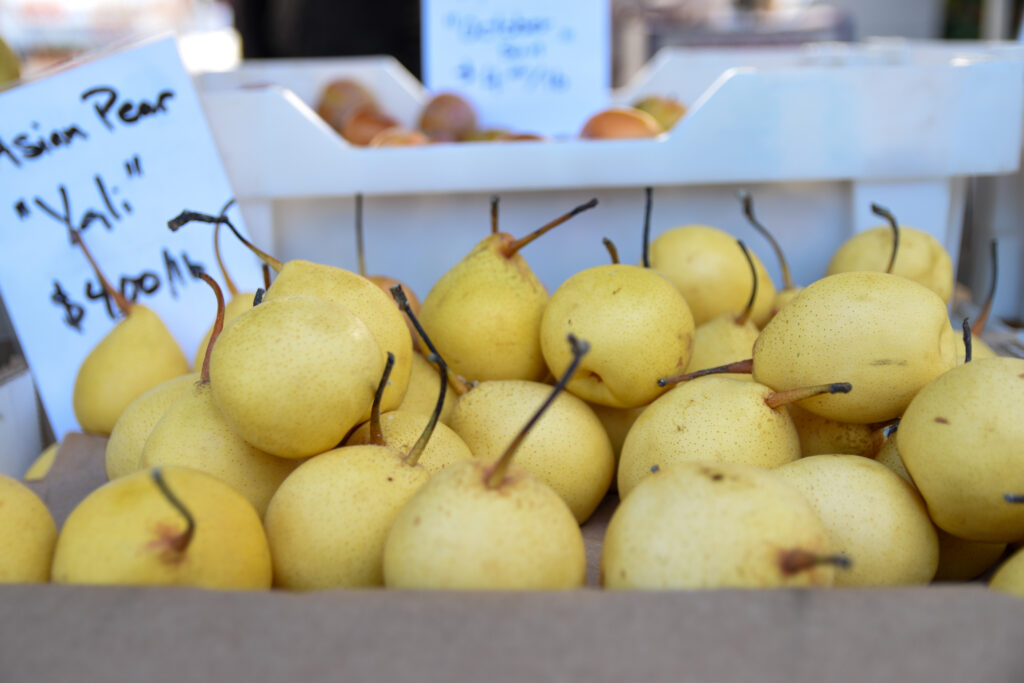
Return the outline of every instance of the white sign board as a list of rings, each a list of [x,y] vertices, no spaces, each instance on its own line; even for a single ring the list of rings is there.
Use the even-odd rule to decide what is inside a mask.
[[[610,98],[610,13],[608,0],[422,0],[422,66],[424,83],[431,92],[452,91],[460,93],[477,107],[482,125],[558,137],[576,137],[588,117],[608,105]]]
[[[70,239],[70,230],[78,230],[107,277],[125,296],[157,310],[190,360],[217,310],[214,295],[207,285],[190,274],[190,265],[198,265],[220,280],[214,256],[212,225],[190,224],[172,234],[166,223],[185,209],[218,216],[233,196],[193,85],[182,64],[174,39],[165,38],[73,67],[0,93],[0,290],[56,436],[78,429],[71,402],[73,383],[82,360],[121,317],[80,250]],[[256,289],[263,281],[256,260],[225,231],[220,240],[229,272],[240,289]],[[242,231],[242,219],[234,205],[224,214]]]

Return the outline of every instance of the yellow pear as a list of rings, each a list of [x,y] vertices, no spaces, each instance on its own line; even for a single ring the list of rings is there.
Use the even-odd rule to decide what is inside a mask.
[[[951,257],[940,242],[931,235],[919,229],[899,225],[892,218],[890,226],[878,226],[856,234],[839,247],[829,263],[826,271],[827,275],[856,271],[872,271],[887,272],[914,280],[936,293],[943,303],[948,302],[952,297],[954,277]],[[898,240],[895,257],[893,261],[894,237],[898,233]],[[887,217],[885,210],[874,205],[877,214]]]
[[[752,276],[747,260],[737,247],[735,238],[724,231],[706,225],[687,225],[662,232],[650,245],[650,267],[664,273],[681,291],[691,310],[695,324],[699,325],[723,313],[742,310],[747,301],[752,287]],[[758,276],[758,289],[751,319],[761,328],[771,316],[775,291],[775,286],[761,261],[752,253]]]
[[[2,39],[0,39],[0,86],[16,80],[20,77],[20,63],[18,57]]]
[[[521,249],[542,234],[598,203],[593,200],[517,240],[507,233],[494,231],[478,243],[471,252],[443,275],[434,285],[423,301],[419,318],[423,326],[454,373],[471,381],[506,379],[541,380],[547,372],[540,341],[541,316],[548,301],[548,293],[520,253]]]
[[[828,529],[832,551],[852,559],[851,568],[836,575],[836,585],[869,586],[925,584],[931,581],[938,565],[939,555],[938,538],[919,494],[900,477],[882,464],[858,455],[826,455],[806,457],[779,467],[772,471],[798,489],[809,501]]]
[[[403,412],[413,413],[423,415],[425,419],[434,409],[437,400],[439,377],[437,368],[432,364],[420,353],[415,353],[412,358],[411,372],[408,387],[401,403],[396,410]],[[448,391],[445,397],[444,404],[440,417],[442,423],[447,424],[457,399],[457,394],[453,391]]]
[[[637,419],[647,407],[646,405],[632,408],[616,408],[594,403],[587,403],[604,427],[609,437],[616,459],[616,468],[623,444],[628,433]]]
[[[1024,505],[1007,502],[1003,495],[1024,492],[1024,422],[1021,418],[1021,407],[1024,403],[1024,359],[998,357],[973,361],[950,370],[921,389],[907,408],[896,435],[899,454],[927,504],[935,525],[956,536],[971,540],[996,542],[1013,541],[1024,537]]]
[[[1024,598],[1024,549],[1019,549],[1000,566],[993,575],[989,582],[989,587],[994,590],[1018,596]]]
[[[364,321],[350,311],[326,299],[305,296],[280,298],[264,302],[236,318],[222,333],[210,356],[210,372],[213,400],[230,426],[257,449],[281,457],[302,458],[329,450],[341,442],[347,432],[367,416],[384,362],[376,340]]]
[[[255,509],[240,493],[210,475],[189,468],[169,467],[159,470],[141,470],[112,481],[94,490],[70,513],[58,537],[53,559],[52,580],[58,584],[181,585],[218,589],[265,589],[271,586],[271,561],[265,533]]]
[[[753,466],[731,463],[680,462],[658,468],[622,500],[612,516],[605,533],[601,557],[601,580],[607,589],[758,588],[781,586],[828,586],[834,581],[834,569],[825,555],[828,551],[828,532],[807,500],[795,489],[772,472]]]
[[[588,349],[587,343],[569,336],[575,360],[546,398],[509,442],[504,452],[492,464],[478,458],[456,463],[434,476],[400,509],[385,543],[384,562],[385,585],[397,588],[535,590],[567,589],[582,586],[586,577],[586,555],[582,535],[575,516],[558,493],[511,462],[528,438],[533,427],[543,421],[544,411],[553,405]]]
[[[632,106],[651,115],[655,119],[662,130],[667,131],[671,130],[675,125],[685,114],[687,110],[686,106],[677,99],[669,96],[649,95],[634,102]]]
[[[116,422],[108,440],[105,452],[105,463],[108,479],[112,480],[135,471],[139,468],[144,446],[153,428],[171,405],[187,390],[199,380],[199,373],[189,373],[166,381],[154,387],[137,398],[126,408]]]
[[[564,393],[557,396],[520,445],[516,455],[517,465],[548,485],[562,497],[580,523],[589,518],[607,492],[614,474],[615,460],[611,443],[601,423],[586,403],[572,394]],[[522,380],[495,380],[481,383],[460,398],[450,419],[450,426],[461,437],[475,457],[488,464],[496,462],[526,421],[545,401],[552,391],[550,385]]]
[[[848,423],[829,419],[810,412],[796,404],[787,406],[800,440],[801,452],[802,457],[823,454],[848,454],[875,457],[882,447],[885,440],[880,425]]]
[[[712,375],[693,380],[677,387],[650,404],[634,423],[624,442],[618,468],[618,491],[624,497],[644,478],[648,476],[655,465],[662,467],[676,462],[695,461],[735,462],[767,468],[773,468],[800,458],[799,437],[785,406],[794,397],[778,393],[761,384],[720,375]],[[813,388],[812,391],[828,391],[829,386]]]
[[[57,529],[53,517],[44,503],[32,490],[14,478],[0,474],[0,549],[0,583],[44,583],[49,580],[52,555],[57,535]]]
[[[23,476],[23,481],[37,481],[43,479],[50,470],[56,457],[60,444],[58,441],[46,447],[32,463]]]
[[[651,269],[626,264],[607,264],[583,270],[570,277],[554,292],[543,313],[540,328],[540,343],[547,365],[555,375],[561,374],[572,359],[564,341],[567,333],[588,339],[594,346],[567,387],[570,392],[586,401],[622,408],[636,407],[650,402],[666,390],[657,384],[658,378],[680,373],[685,368],[693,349],[694,320],[686,301],[668,278]]]
[[[933,292],[912,280],[884,273],[852,272],[828,276],[811,284],[774,316],[760,334],[753,350],[753,379],[777,390],[823,383],[838,377],[853,384],[853,391],[840,395],[822,395],[802,401],[800,406],[818,415],[841,422],[862,423],[884,422],[900,416],[915,394],[926,384],[955,364],[955,334],[948,320],[945,305]]]
[[[158,384],[189,371],[188,362],[177,343],[163,322],[153,310],[143,305],[129,302],[120,292],[111,286],[77,232],[72,232],[72,239],[82,250],[104,288],[124,316],[90,352],[83,361],[76,376],[73,389],[73,410],[80,427],[87,433],[109,435],[122,411],[136,398]]]

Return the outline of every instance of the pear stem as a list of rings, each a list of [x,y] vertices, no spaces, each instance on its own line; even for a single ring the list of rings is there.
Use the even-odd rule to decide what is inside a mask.
[[[898,223],[894,215],[886,208],[872,202],[871,209],[874,214],[887,220],[890,224],[893,234],[893,244],[892,251],[888,265],[885,272],[891,274],[895,264],[899,246],[900,234]]]
[[[514,255],[521,249],[542,235],[572,218],[581,213],[592,208],[598,204],[597,198],[593,198],[587,202],[576,207],[575,208],[532,232],[520,238],[509,243],[503,247],[502,252],[507,259]]]
[[[428,422],[417,441],[404,459],[405,463],[414,467],[418,462],[427,445],[440,417],[444,404],[448,382],[447,377],[447,366],[437,353],[429,353],[428,360],[438,365],[440,381],[439,397]]]
[[[497,234],[499,230],[499,203],[500,199],[498,195],[493,195],[490,200],[490,210],[491,230],[491,234]]]
[[[172,538],[169,543],[171,550],[179,555],[185,552],[193,539],[196,527],[196,521],[192,514],[179,498],[171,490],[164,479],[161,467],[154,467],[151,471],[151,478],[168,501],[186,520],[186,529],[180,534]]]
[[[504,479],[514,453],[532,428],[566,385],[578,367],[583,357],[589,350],[589,343],[576,337],[571,332],[568,336],[568,341],[572,349],[573,359],[566,371],[558,381],[545,401],[529,420],[515,437],[498,460],[490,467],[484,469],[485,483],[488,488],[497,488]]]
[[[355,230],[357,254],[358,266],[358,273],[365,278],[366,275],[364,238],[363,227],[363,194],[358,192],[355,196]]]
[[[457,393],[461,396],[471,389],[464,379],[453,373],[445,362],[416,317],[412,310],[407,297],[401,285],[396,283],[389,290],[398,305],[413,324],[419,335],[431,353],[439,358],[439,366],[444,368],[447,377],[447,381],[451,382]]]
[[[771,232],[758,221],[754,214],[752,202],[752,198],[749,193],[744,190],[740,190],[738,196],[741,202],[744,214],[749,222],[769,243],[775,252],[780,265],[784,289],[794,289],[795,287],[789,266],[780,245]]]
[[[847,569],[853,565],[851,559],[841,554],[824,555],[798,548],[779,552],[779,566],[784,575],[788,576],[825,564],[831,564],[840,568]]]
[[[663,387],[673,384],[692,380],[706,375],[717,374],[750,374],[753,370],[753,359],[747,359],[723,365],[687,373],[670,378],[664,378],[657,380],[658,386]]]
[[[981,311],[972,328],[973,335],[980,336],[986,324],[993,305],[996,288],[998,272],[997,240],[993,239],[990,243],[990,255],[992,272],[992,276],[989,289]]]
[[[852,389],[852,384],[844,382],[788,389],[770,393],[764,400],[768,407],[775,409],[804,399],[823,394],[849,393]]]
[[[1024,503],[1024,494],[1019,494],[1007,493],[1003,495],[1006,502],[1015,504]]]
[[[253,303],[253,308],[261,304],[265,295],[265,290],[259,287],[255,293]]]
[[[646,268],[650,268],[650,257],[649,250],[652,206],[653,202],[653,187],[645,187],[645,205],[642,244],[642,265]]]
[[[82,238],[80,231],[70,230],[71,241],[78,246],[82,251],[100,282],[104,290],[113,301],[122,314],[127,316],[135,304],[129,301],[119,290],[115,289],[106,277],[93,257]]]
[[[387,360],[371,406],[370,423],[370,444],[381,446],[386,445],[381,423],[381,414],[380,410],[384,391],[388,382],[393,367],[395,362],[395,356],[390,350],[387,354]]]
[[[224,279],[229,294],[233,297],[238,294],[238,290],[228,272],[223,261],[219,243],[219,238],[221,223],[219,222],[215,224],[214,235],[214,253],[220,271]],[[219,215],[223,217],[231,206],[235,203],[233,198],[225,204]]]
[[[736,319],[736,324],[741,326],[746,324],[752,314],[758,290],[758,274],[751,253],[742,240],[736,240],[741,249],[749,265],[752,276],[752,287],[750,296],[745,308],[741,314]]]
[[[604,237],[602,241],[610,257],[612,264],[620,264],[619,254],[613,241],[609,237]]]
[[[209,285],[212,289],[216,297],[217,305],[217,311],[210,338],[205,351],[204,357],[199,380],[200,384],[208,384],[210,381],[210,361],[212,354],[212,350],[223,328],[225,313],[225,300],[221,289],[215,280],[204,272],[200,272],[196,275]]]
[[[972,358],[972,329],[969,323],[969,318],[965,317],[962,322],[963,336],[963,340],[965,351],[965,357],[964,364],[971,362]]]
[[[198,222],[216,224],[222,223],[228,226],[235,236],[240,241],[276,272],[280,272],[283,268],[282,262],[261,250],[242,236],[226,216],[212,216],[199,212],[184,210],[176,217],[168,221],[168,226],[171,231],[175,232],[189,222]]]
[[[261,264],[261,268],[263,277],[264,286],[264,290],[268,290],[271,285],[271,269],[269,265],[265,262]]]

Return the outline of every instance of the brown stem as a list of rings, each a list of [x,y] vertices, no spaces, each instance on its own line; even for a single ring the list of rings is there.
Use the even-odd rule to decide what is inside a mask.
[[[746,324],[752,314],[758,289],[758,276],[752,255],[742,240],[736,240],[741,249],[749,265],[752,276],[752,287],[750,296],[745,308],[741,315],[736,318],[736,324],[741,326]]]
[[[223,261],[219,243],[219,238],[221,222],[216,222],[214,232],[214,251],[216,260],[221,273],[225,281],[228,292],[233,297],[238,294],[238,290],[235,285],[228,272]],[[234,204],[235,200],[231,199],[221,210],[220,215],[222,217],[226,214],[227,210]]]
[[[965,364],[971,362],[972,358],[972,329],[969,323],[969,318],[965,317],[962,322],[963,336],[963,342],[965,350],[965,357],[964,362]]]
[[[196,525],[195,518],[183,503],[170,489],[165,481],[160,467],[154,467],[151,471],[151,478],[168,501],[186,520],[186,529],[180,534],[168,540],[169,548],[179,556],[185,552],[194,536]]]
[[[990,254],[992,275],[988,292],[981,311],[972,328],[973,335],[980,336],[987,322],[993,304],[997,281],[998,273],[997,240],[993,239],[990,243]]]
[[[358,192],[355,196],[355,229],[358,265],[358,273],[365,278],[366,275],[364,238],[363,227],[363,194]]]
[[[253,308],[261,304],[265,295],[265,290],[262,288],[258,288],[254,295]]]
[[[839,554],[829,555],[824,555],[798,548],[780,551],[778,560],[780,569],[784,575],[789,576],[825,564],[830,564],[847,570],[852,564],[851,560],[844,555]]]
[[[442,412],[448,383],[447,376],[447,366],[438,354],[432,353],[428,355],[428,360],[437,364],[439,369],[440,385],[439,396],[429,420],[420,436],[404,459],[409,466],[415,466],[418,462],[430,439]]]
[[[395,284],[389,290],[398,305],[413,324],[417,332],[431,353],[437,356],[447,375],[447,380],[452,383],[453,387],[460,396],[469,391],[470,387],[465,380],[450,370],[449,366],[444,362],[440,354],[421,325],[411,308],[407,297],[400,284]]]
[[[893,245],[889,263],[885,272],[891,274],[895,264],[899,246],[900,238],[900,232],[897,220],[893,214],[886,208],[872,202],[871,209],[874,214],[887,220],[890,224],[893,234]]]
[[[612,264],[620,264],[619,254],[615,245],[610,238],[604,237],[602,241],[611,259]]]
[[[103,288],[107,294],[114,302],[123,315],[127,316],[135,304],[129,301],[119,290],[115,289],[106,277],[93,257],[82,238],[80,231],[71,230],[71,241],[81,249],[87,260],[93,269]]]
[[[746,359],[727,364],[683,374],[675,377],[658,379],[657,384],[661,387],[687,381],[712,374],[750,374],[753,370],[753,359]]]
[[[271,269],[269,265],[265,262],[261,264],[264,286],[264,290],[268,290],[271,285]]]
[[[176,217],[168,221],[168,226],[171,231],[176,231],[189,222],[198,222],[216,224],[222,223],[228,226],[235,236],[240,241],[276,272],[280,272],[283,267],[282,262],[261,250],[242,236],[226,216],[213,216],[193,211],[184,210]]]
[[[387,360],[371,406],[370,423],[370,443],[374,445],[381,446],[386,445],[383,433],[380,417],[381,413],[380,411],[383,394],[387,384],[393,367],[395,362],[395,356],[390,350],[387,354]]]
[[[598,204],[598,200],[595,197],[587,202],[576,207],[570,211],[524,236],[505,245],[502,251],[505,257],[510,258],[521,249],[542,235],[579,214],[594,207]]]
[[[519,432],[498,460],[490,467],[484,469],[485,483],[490,488],[497,488],[503,481],[514,454],[525,437],[562,390],[578,367],[583,357],[589,350],[589,343],[576,337],[570,333],[568,339],[573,355],[573,359],[566,371],[558,381],[545,401]]]
[[[491,234],[497,234],[499,226],[498,215],[499,217],[499,203],[500,199],[498,195],[492,195],[490,203]]]
[[[213,348],[223,328],[225,313],[225,302],[223,293],[216,281],[204,272],[199,272],[197,275],[212,288],[215,294],[217,303],[217,312],[209,341],[207,345],[202,366],[199,380],[201,384],[208,384],[210,380],[210,361]]]
[[[653,187],[645,187],[645,205],[643,231],[642,246],[642,265],[646,268],[650,268],[650,261],[649,248],[650,238],[651,216],[653,200]]]
[[[774,409],[815,396],[823,394],[848,393],[852,390],[852,384],[844,382],[796,388],[771,392],[765,399],[765,404]]]
[[[758,221],[753,213],[752,199],[749,193],[742,189],[738,194],[742,205],[744,214],[753,227],[769,242],[775,252],[780,265],[784,289],[794,289],[795,287],[789,266],[780,245],[771,232]]]

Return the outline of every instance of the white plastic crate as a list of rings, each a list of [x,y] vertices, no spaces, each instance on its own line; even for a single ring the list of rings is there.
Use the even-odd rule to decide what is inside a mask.
[[[420,295],[489,231],[488,199],[501,194],[501,228],[518,236],[594,195],[601,205],[526,248],[523,255],[550,289],[578,270],[608,261],[600,238],[612,237],[626,262],[639,260],[644,186],[654,186],[653,234],[690,222],[718,226],[746,240],[778,278],[774,256],[741,215],[735,192],[742,187],[754,194],[757,214],[783,244],[799,284],[821,276],[831,252],[853,233],[882,222],[870,213],[871,201],[890,207],[901,221],[933,233],[956,258],[959,248],[967,176],[1013,173],[1020,163],[1023,66],[1018,47],[971,44],[886,42],[851,45],[834,44],[746,51],[664,50],[612,99],[625,103],[647,93],[675,94],[692,105],[672,132],[655,140],[567,140],[509,143],[470,143],[376,149],[351,147],[310,109],[326,82],[340,76],[356,77],[370,87],[393,116],[411,125],[429,94],[397,62],[388,58],[293,60],[247,63],[238,71],[197,77],[213,131],[251,232],[279,258],[307,258],[355,269],[354,194],[364,192],[368,270],[402,278]]]

